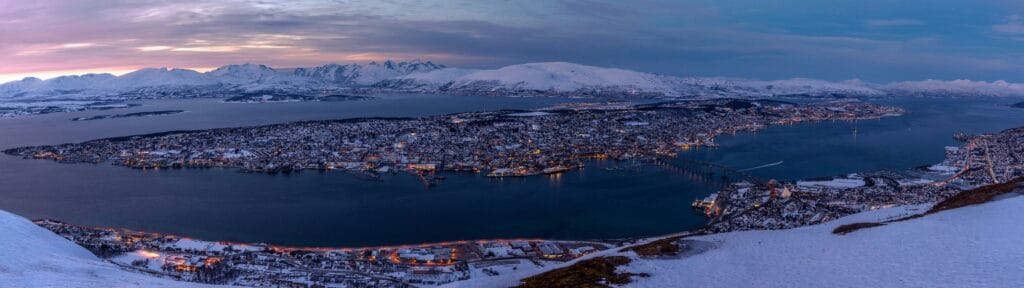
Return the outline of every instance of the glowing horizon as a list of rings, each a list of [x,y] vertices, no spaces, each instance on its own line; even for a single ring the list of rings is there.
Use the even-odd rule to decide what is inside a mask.
[[[600,0],[584,1],[510,1],[498,2],[456,1],[436,3],[405,1],[223,1],[189,0],[170,2],[128,2],[89,0],[33,2],[0,0],[0,79],[1,83],[29,77],[50,78],[62,75],[93,73],[122,74],[145,67],[217,67],[230,64],[257,63],[279,68],[308,67],[332,63],[423,59],[456,67],[491,68],[520,63],[560,61],[680,76],[719,76],[767,79],[810,78],[829,80],[858,79],[875,82],[930,79],[959,79],[1024,81],[1024,51],[1019,49],[1024,37],[1024,4],[1008,2],[975,3],[915,0],[895,2],[876,0],[835,3],[784,1],[776,3],[748,0],[728,2],[701,0],[676,1],[646,0],[633,3]]]

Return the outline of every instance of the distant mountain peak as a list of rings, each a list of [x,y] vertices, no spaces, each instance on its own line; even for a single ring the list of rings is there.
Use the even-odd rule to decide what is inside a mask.
[[[409,62],[397,62],[390,60],[386,60],[380,63],[372,61],[364,65],[354,63],[348,64],[337,64],[333,63],[317,67],[307,68],[298,68],[293,71],[294,75],[314,78],[337,84],[355,86],[368,86],[389,79],[399,76],[422,72],[426,72],[444,68],[444,65],[438,65],[428,61],[424,62],[417,60]]]

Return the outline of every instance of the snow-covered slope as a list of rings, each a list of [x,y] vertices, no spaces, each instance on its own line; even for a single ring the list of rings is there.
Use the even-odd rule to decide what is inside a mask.
[[[196,95],[204,92],[237,91],[286,90],[290,92],[352,87],[368,86],[387,79],[412,73],[433,71],[445,67],[428,61],[394,62],[389,60],[381,63],[372,62],[368,64],[333,64],[312,68],[302,68],[277,70],[264,65],[250,63],[224,66],[205,73],[184,69],[147,68],[119,76],[108,74],[89,74],[78,76],[63,76],[46,80],[31,78],[0,84],[0,98],[25,100],[44,97],[81,98],[112,96],[129,93],[134,96],[152,95],[156,97],[175,94],[175,90],[184,90]]]
[[[333,86],[318,79],[311,78],[282,73],[264,65],[247,63],[238,65],[227,65],[205,73],[212,78],[229,87],[247,91],[266,90],[309,90],[325,88],[331,86]]]
[[[663,256],[659,258],[642,258],[631,252],[613,249],[588,255],[578,260],[617,255],[631,257],[632,263],[616,268],[619,273],[648,273],[649,277],[632,277],[632,282],[624,287],[1024,287],[1024,250],[1020,246],[1020,239],[1024,239],[1024,226],[1020,225],[1020,219],[1024,219],[1024,195],[945,211],[923,217],[860,230],[844,235],[833,234],[832,230],[844,224],[890,220],[921,213],[931,208],[928,204],[897,207],[859,213],[818,225],[782,230],[743,231],[685,238],[697,251],[681,251],[681,256]],[[489,277],[479,277],[449,284],[444,287],[507,287],[519,285],[522,278],[573,265],[574,261],[519,273]]]
[[[634,89],[656,91],[671,91],[671,85],[665,77],[652,74],[620,69],[595,67],[563,62],[551,62],[549,63],[533,63],[508,66],[493,70],[483,70],[474,72],[455,79],[452,88],[457,89],[489,82],[495,82],[512,90],[551,90],[565,92],[586,89],[599,89],[613,87],[620,87],[624,89]]]
[[[690,78],[707,86],[713,82],[718,87],[723,87],[739,94],[754,96],[797,95],[804,95],[827,96],[832,94],[846,96],[882,96],[886,94],[883,90],[873,88],[867,83],[856,80],[850,80],[839,82],[831,82],[822,80],[805,78],[797,78],[769,81],[735,79],[731,80],[718,78]]]
[[[151,87],[169,87],[192,86],[203,86],[216,85],[220,83],[218,80],[206,74],[203,74],[192,70],[184,69],[150,68],[146,68],[122,75],[116,78],[120,87],[128,88]]]
[[[911,81],[890,83],[882,86],[882,88],[892,93],[903,94],[926,95],[960,95],[969,96],[973,95],[990,96],[1024,96],[1024,84],[1018,83],[1012,83],[1000,80],[991,82],[966,80],[961,79],[959,80],[946,81],[929,79],[922,81]]]
[[[789,95],[812,96],[880,96],[889,95],[1024,96],[1024,85],[1002,81],[989,82],[964,80],[944,81],[932,80],[877,84],[854,80],[835,82],[803,78],[768,81],[715,77],[679,77],[640,72],[622,69],[597,67],[564,62],[547,62],[512,65],[494,69],[472,69],[450,68],[427,61],[396,62],[387,61],[365,64],[330,64],[313,68],[275,69],[259,64],[229,65],[204,73],[181,69],[144,69],[117,77],[109,74],[90,74],[78,76],[64,76],[46,80],[32,78],[0,84],[0,99],[58,96],[62,98],[118,95],[128,92],[133,96],[156,98],[168,95],[199,95],[205,92],[232,91],[286,90],[290,92],[353,88],[377,89],[385,91],[500,95],[585,96],[716,97],[767,97]],[[176,89],[186,90],[190,93],[173,93]]]
[[[381,63],[371,62],[365,65],[357,64],[329,64],[322,66],[310,68],[297,68],[292,71],[294,75],[319,79],[334,83],[346,85],[365,86],[376,84],[376,83],[399,76],[422,72],[427,72],[445,68],[444,65],[435,64],[429,61],[395,62],[389,60]]]
[[[820,225],[787,230],[733,232],[688,239],[714,243],[718,247],[704,253],[678,259],[637,259],[622,270],[650,273],[650,278],[638,278],[630,287],[671,287],[683,284],[694,287],[1024,287],[1024,252],[1019,241],[1024,238],[1024,226],[1019,221],[1024,218],[1024,197],[1012,198],[946,211],[920,218],[857,231],[846,235],[835,235],[830,232],[841,224],[875,221],[906,212],[906,207],[861,213]]]
[[[674,78],[652,74],[613,68],[603,68],[563,62],[547,62],[513,65],[491,70],[445,69],[423,73],[416,73],[405,76],[396,77],[395,80],[406,82],[398,83],[415,87],[437,87],[452,91],[471,91],[488,92],[505,91],[509,92],[522,91],[548,91],[560,93],[582,91],[648,92],[661,93],[674,91],[673,86]]]
[[[840,94],[848,96],[881,96],[883,92],[857,82],[844,82],[836,83],[819,80],[798,78],[786,80],[767,81],[727,78],[703,78],[691,77],[685,78],[653,74],[613,68],[605,68],[562,62],[547,62],[513,65],[491,70],[476,70],[452,68],[401,76],[382,82],[379,86],[423,91],[438,90],[473,93],[514,92],[543,92],[569,94],[621,93],[626,95],[641,93],[673,97],[762,97],[782,95],[823,95]]]
[[[8,97],[21,96],[25,94],[34,94],[38,93],[49,94],[55,94],[72,93],[76,91],[89,90],[106,90],[116,86],[117,77],[111,74],[86,74],[80,75],[62,76],[46,80],[31,77],[18,81],[10,82],[0,85],[0,97]]]
[[[24,218],[4,211],[0,211],[0,287],[208,287],[195,283],[178,282],[167,279],[156,278],[123,270],[99,259],[83,248],[47,230],[37,226]]]

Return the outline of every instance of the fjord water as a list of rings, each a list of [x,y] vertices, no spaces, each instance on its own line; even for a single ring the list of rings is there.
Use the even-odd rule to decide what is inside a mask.
[[[366,246],[470,239],[521,238],[588,239],[652,235],[692,229],[706,220],[689,209],[690,201],[714,191],[717,184],[648,165],[639,171],[608,171],[602,168],[623,164],[612,161],[592,162],[585,169],[554,176],[494,179],[475,174],[450,174],[442,185],[426,189],[416,178],[405,174],[386,176],[383,182],[364,181],[344,173],[307,171],[289,175],[244,174],[229,169],[135,170],[104,164],[63,164],[0,155],[0,208],[31,218],[55,218],[82,225],[122,227],[191,236],[202,239],[268,243],[303,246]],[[786,179],[825,176],[869,170],[909,168],[942,161],[942,147],[956,144],[950,137],[954,132],[983,133],[1024,125],[1024,110],[1007,107],[1012,100],[987,99],[979,100],[911,98],[879,101],[908,109],[905,116],[854,122],[827,122],[771,127],[759,133],[744,133],[719,137],[720,148],[681,152],[681,157],[707,160],[741,169],[782,161],[781,165],[750,171],[765,178]],[[53,114],[0,120],[0,148],[83,141],[91,139],[165,131],[255,125],[301,120],[381,116],[412,117],[470,111],[537,108],[572,99],[467,97],[427,95],[394,95],[366,101],[315,103],[231,104],[208,100],[145,101],[143,106],[115,111],[119,113],[180,109],[187,113],[153,117],[74,121],[70,118],[113,113],[98,111]]]

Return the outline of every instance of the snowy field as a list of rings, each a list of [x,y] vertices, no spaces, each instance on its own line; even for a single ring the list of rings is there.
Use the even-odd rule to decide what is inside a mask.
[[[1014,197],[999,201],[947,211],[916,219],[858,231],[845,235],[835,235],[830,232],[837,226],[850,223],[884,220],[926,207],[901,207],[865,212],[820,225],[787,230],[738,232],[706,236],[693,239],[719,243],[718,249],[683,259],[665,260],[637,260],[622,270],[651,273],[653,277],[637,279],[630,287],[677,287],[681,285],[693,287],[1024,287],[1024,252],[1020,240],[1024,235],[1024,226],[1019,221],[1024,218],[1024,197]]]

